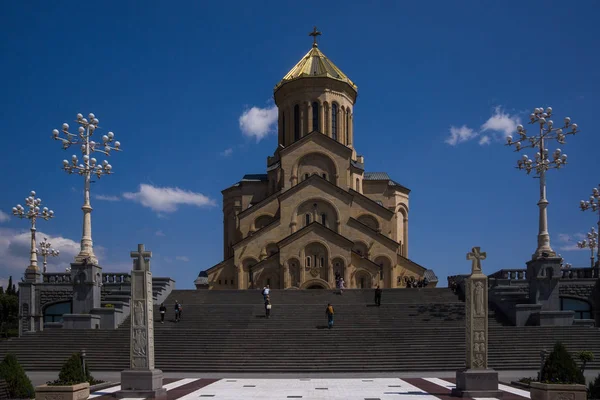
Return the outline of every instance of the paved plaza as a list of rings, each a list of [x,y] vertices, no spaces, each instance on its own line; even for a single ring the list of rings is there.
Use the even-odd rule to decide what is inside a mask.
[[[175,379],[164,378],[164,384],[169,400],[215,399],[228,400],[253,399],[270,400],[286,399],[369,400],[400,399],[423,400],[451,400],[450,393],[454,386],[454,379],[444,378],[418,378],[322,379],[318,378],[290,379],[217,379],[193,378]],[[498,388],[504,392],[503,400],[519,400],[531,398],[527,391],[500,384]],[[91,394],[89,399],[102,400],[114,399],[112,394],[120,389],[120,385],[116,385]]]

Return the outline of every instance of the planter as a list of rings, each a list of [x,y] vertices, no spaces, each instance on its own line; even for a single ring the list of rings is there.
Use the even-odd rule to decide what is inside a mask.
[[[90,388],[89,383],[85,382],[80,384],[64,386],[55,386],[43,385],[35,387],[35,400],[83,400],[88,399],[90,392]]]
[[[535,382],[531,382],[530,389],[531,400],[586,400],[587,395],[586,386],[578,384],[550,384]]]

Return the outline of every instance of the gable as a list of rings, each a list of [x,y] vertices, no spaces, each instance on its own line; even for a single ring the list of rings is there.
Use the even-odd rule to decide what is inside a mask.
[[[327,242],[331,242],[343,248],[351,248],[354,243],[350,240],[317,222],[313,222],[297,231],[277,243],[280,249],[308,235],[320,238]]]
[[[388,237],[374,230],[352,217],[350,217],[348,221],[348,225],[368,235],[375,240],[375,241],[384,245],[388,248],[396,253],[401,244]]]
[[[310,143],[315,143],[333,152],[342,157],[347,158],[352,155],[352,149],[322,133],[317,131],[313,131],[308,134],[284,148],[280,152],[280,156],[281,158],[305,147]]]

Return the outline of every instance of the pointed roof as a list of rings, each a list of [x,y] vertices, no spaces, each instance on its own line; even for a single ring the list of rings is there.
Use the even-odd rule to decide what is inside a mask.
[[[276,86],[275,91],[284,84],[294,80],[302,78],[323,77],[327,77],[344,82],[351,86],[354,91],[357,91],[357,86],[336,66],[318,49],[318,45],[314,43],[312,48],[284,77]]]

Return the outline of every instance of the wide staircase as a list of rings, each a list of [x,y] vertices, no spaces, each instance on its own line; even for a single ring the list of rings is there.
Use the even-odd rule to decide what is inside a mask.
[[[373,306],[373,290],[347,290],[340,296],[329,290],[271,290],[271,297],[273,305],[271,319],[266,319],[261,291],[216,291],[174,290],[165,301],[168,310],[165,323],[161,324],[157,305],[154,310],[156,367],[164,371],[211,372],[323,372],[428,371],[456,370],[465,366],[465,351],[464,304],[448,288],[426,288],[401,290],[384,290],[381,307]],[[91,371],[118,371],[129,367],[129,318],[116,330],[49,330],[0,343],[0,357],[9,352],[14,353],[27,370],[58,370],[69,354],[85,348]],[[579,326],[567,327],[508,327],[500,316],[491,311],[489,321],[489,366],[499,370],[539,369],[540,350],[550,350],[556,340],[562,341],[571,352],[592,350],[596,359],[587,365],[589,369],[600,368],[600,332],[595,328]],[[329,302],[335,307],[335,321],[333,330],[328,330],[325,309]],[[184,306],[181,322],[174,322],[173,306],[176,299]]]

